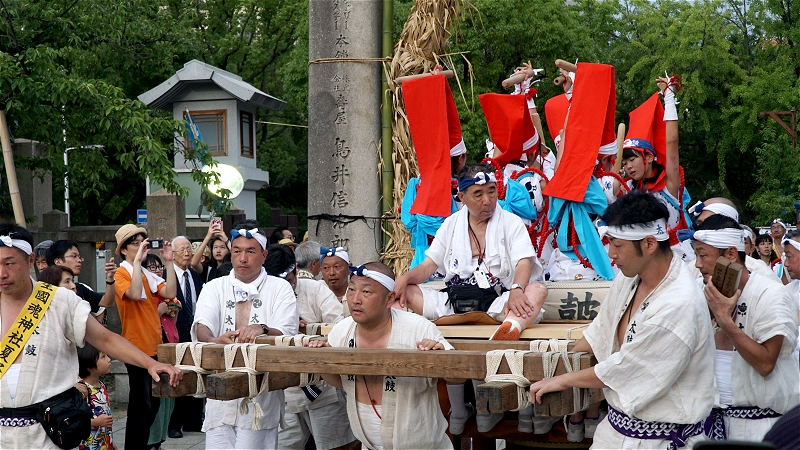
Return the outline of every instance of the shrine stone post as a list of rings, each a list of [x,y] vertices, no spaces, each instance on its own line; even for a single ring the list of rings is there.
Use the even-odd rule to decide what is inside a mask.
[[[310,217],[325,215],[351,217],[342,221],[326,219],[308,219],[309,238],[329,247],[343,247],[348,251],[352,263],[357,265],[378,259],[382,240],[379,218],[381,214],[379,163],[381,128],[381,85],[382,63],[375,61],[357,61],[381,56],[382,0],[309,0],[309,83],[308,213]],[[330,62],[331,58],[343,60]]]

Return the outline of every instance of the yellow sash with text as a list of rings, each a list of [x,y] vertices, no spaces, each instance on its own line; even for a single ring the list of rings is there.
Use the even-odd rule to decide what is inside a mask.
[[[41,282],[37,282],[31,295],[17,318],[7,333],[0,342],[0,378],[2,378],[7,370],[17,357],[38,326],[51,303],[56,290],[55,286]]]

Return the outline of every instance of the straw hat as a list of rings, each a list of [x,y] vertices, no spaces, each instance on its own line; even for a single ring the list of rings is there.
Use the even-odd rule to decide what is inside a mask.
[[[115,233],[115,237],[117,242],[116,253],[120,254],[121,247],[124,242],[131,237],[136,235],[140,233],[147,237],[147,229],[131,224],[125,224]]]

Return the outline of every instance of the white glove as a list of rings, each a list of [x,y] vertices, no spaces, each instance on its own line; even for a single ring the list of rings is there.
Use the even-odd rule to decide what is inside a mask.
[[[677,121],[678,119],[677,109],[676,106],[678,103],[676,99],[673,86],[667,86],[663,94],[664,98],[664,121]]]

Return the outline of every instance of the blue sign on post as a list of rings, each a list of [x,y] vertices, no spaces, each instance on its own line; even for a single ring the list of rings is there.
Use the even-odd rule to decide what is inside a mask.
[[[137,209],[137,223],[140,224],[146,224],[147,222],[147,210],[145,209]]]

